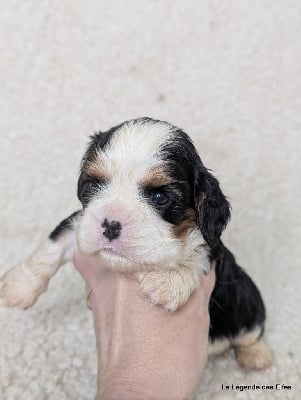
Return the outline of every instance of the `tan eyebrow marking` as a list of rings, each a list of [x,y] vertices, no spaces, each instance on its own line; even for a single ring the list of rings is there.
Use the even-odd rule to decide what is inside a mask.
[[[108,177],[103,161],[98,153],[90,160],[87,160],[84,164],[83,171],[88,175],[100,180]]]
[[[173,182],[173,181],[169,175],[168,177],[168,175],[164,169],[163,166],[157,166],[152,168],[146,176],[142,179],[140,183],[144,186],[155,187],[153,188],[162,186],[167,185]]]

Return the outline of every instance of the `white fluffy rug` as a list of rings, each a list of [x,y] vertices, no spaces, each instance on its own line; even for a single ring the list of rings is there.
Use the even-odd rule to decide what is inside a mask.
[[[275,354],[275,367],[262,373],[247,373],[239,369],[231,353],[209,363],[200,390],[199,399],[301,399],[301,289],[300,227],[301,81],[301,5],[298,0],[234,1],[189,0],[184,2],[171,0],[135,1],[125,0],[118,2],[90,0],[84,1],[11,0],[2,4],[0,16],[0,163],[1,185],[0,208],[0,274],[27,255],[47,235],[57,222],[78,207],[75,194],[78,165],[89,134],[98,129],[105,129],[126,119],[145,115],[167,120],[185,129],[195,140],[206,165],[214,170],[233,206],[233,218],[223,239],[261,288],[268,312],[266,336]],[[91,315],[85,305],[83,283],[70,265],[63,268],[53,280],[48,291],[33,308],[27,311],[0,309],[0,400],[33,400],[94,399],[96,377],[96,360]],[[273,385],[274,389],[235,389],[236,385]],[[282,383],[292,389],[281,389]]]

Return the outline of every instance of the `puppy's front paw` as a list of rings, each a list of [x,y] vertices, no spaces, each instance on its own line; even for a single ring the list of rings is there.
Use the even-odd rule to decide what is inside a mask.
[[[155,271],[138,273],[138,278],[142,292],[146,294],[151,298],[152,304],[161,305],[169,312],[173,312],[186,303],[192,292],[198,286],[198,278],[188,269],[183,269],[179,270]]]
[[[34,275],[26,269],[26,266],[22,264],[11,269],[4,274],[0,281],[0,305],[8,307],[17,307],[25,309],[30,307],[34,304],[41,293],[46,290],[48,281]]]

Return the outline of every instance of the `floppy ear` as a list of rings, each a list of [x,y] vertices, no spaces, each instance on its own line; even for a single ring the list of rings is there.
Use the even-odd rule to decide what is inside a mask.
[[[204,238],[211,247],[215,247],[219,241],[220,237],[230,218],[230,205],[220,188],[218,181],[213,175],[209,173],[207,169],[204,167],[196,174],[194,191],[195,205],[198,217],[198,224]]]

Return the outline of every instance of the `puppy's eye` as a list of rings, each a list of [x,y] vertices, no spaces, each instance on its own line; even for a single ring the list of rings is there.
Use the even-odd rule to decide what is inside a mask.
[[[97,182],[90,181],[86,182],[83,186],[82,191],[85,192],[93,192],[97,190],[99,186]]]
[[[89,190],[93,191],[99,189],[100,184],[97,182],[89,182]]]
[[[168,195],[162,191],[160,190],[155,190],[151,195],[151,199],[152,203],[158,206],[162,206],[166,205],[169,201],[170,199]]]
[[[97,193],[101,188],[103,184],[103,182],[94,181],[90,180],[92,181],[87,181],[82,185],[81,194],[83,196],[89,196]]]

